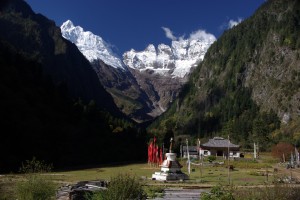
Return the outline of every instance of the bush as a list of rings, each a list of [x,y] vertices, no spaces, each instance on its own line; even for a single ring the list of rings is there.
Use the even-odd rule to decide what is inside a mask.
[[[217,185],[218,186],[214,186],[209,193],[204,192],[202,193],[201,194],[201,200],[235,200],[235,197],[234,199],[232,189],[227,189],[221,186]]]
[[[17,196],[19,200],[49,200],[54,199],[55,194],[56,190],[56,187],[54,183],[43,178],[38,176],[30,176],[27,181],[23,182],[17,184]]]
[[[28,174],[35,173],[40,173],[49,172],[51,171],[53,167],[52,164],[47,164],[43,161],[40,161],[33,157],[32,160],[26,160],[24,164],[23,162],[22,165],[19,171],[22,173]]]
[[[17,183],[17,189],[16,193],[19,200],[48,200],[55,199],[56,185],[51,181],[47,180],[39,174],[42,173],[50,172],[52,168],[52,165],[47,165],[44,161],[40,161],[33,157],[32,161],[26,160],[26,163],[22,163],[22,167],[20,168],[20,172],[25,173],[26,177],[27,180]]]
[[[144,190],[146,193],[148,198],[153,199],[157,197],[162,197],[164,193],[164,188],[160,186],[146,186],[145,185]]]
[[[93,200],[117,200],[146,199],[146,196],[141,184],[140,183],[136,178],[131,176],[127,174],[120,174],[112,178],[108,185],[108,189],[103,191],[97,192],[89,197],[88,198],[88,199]]]
[[[290,158],[291,154],[291,152],[294,152],[294,147],[293,145],[288,143],[281,142],[272,147],[272,156],[275,158],[277,158],[283,162],[284,162],[283,155],[285,156],[285,160],[288,160]]]
[[[216,156],[211,155],[207,157],[207,160],[210,162],[212,162],[216,160]]]

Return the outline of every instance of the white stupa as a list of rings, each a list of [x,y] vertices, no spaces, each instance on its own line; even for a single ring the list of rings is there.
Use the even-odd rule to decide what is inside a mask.
[[[166,181],[171,180],[185,180],[189,179],[188,175],[187,175],[181,171],[182,166],[176,159],[177,154],[172,152],[173,139],[171,137],[171,141],[169,153],[166,153],[166,160],[164,160],[161,166],[161,170],[160,172],[156,172],[153,174],[152,175],[152,180]]]

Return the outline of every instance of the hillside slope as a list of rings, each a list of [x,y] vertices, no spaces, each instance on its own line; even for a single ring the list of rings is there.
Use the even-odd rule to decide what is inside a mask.
[[[144,152],[146,152],[141,129],[137,129],[134,124],[123,118],[121,114],[117,109],[111,97],[103,88],[99,82],[95,73],[89,63],[79,51],[76,46],[61,37],[59,28],[46,18],[40,15],[35,15],[23,0],[12,0],[4,7],[0,3],[1,9],[0,22],[1,26],[0,35],[0,90],[1,94],[0,103],[0,122],[1,132],[0,149],[1,153],[0,158],[0,173],[16,171],[25,160],[31,160],[34,156],[39,160],[44,160],[48,163],[52,163],[55,168],[72,167],[80,165],[89,165],[136,160],[140,160],[145,157]],[[106,152],[115,153],[121,150],[123,154],[118,154],[113,157]],[[132,151],[138,151],[132,156]]]
[[[88,60],[84,57],[74,44],[63,38],[61,34],[60,28],[56,26],[54,22],[39,14],[35,14],[27,3],[22,0],[14,0],[6,2],[8,3],[1,7],[0,23],[1,27],[0,34],[0,38],[8,42],[20,53],[26,57],[36,60],[40,63],[43,68],[43,73],[51,77],[55,85],[65,85],[74,99],[80,99],[87,103],[92,100],[96,101],[99,106],[101,105],[102,109],[110,111],[115,113],[121,115],[115,105],[111,96],[106,91],[100,83]]]
[[[81,26],[75,26],[69,19],[61,25],[62,36],[77,46],[82,53],[89,61],[97,75],[99,80],[106,90],[108,92],[112,95],[115,103],[118,107],[125,115],[138,122],[150,120],[152,118],[147,114],[151,111],[153,106],[148,97],[141,89],[133,75],[132,75],[119,56],[115,54],[110,44],[103,40],[100,36],[96,35],[89,31],[85,31]]]
[[[263,146],[279,140],[282,134],[275,135],[271,133],[280,126],[280,120],[284,124],[299,120],[300,108],[300,5],[298,1],[275,0],[265,2],[256,12],[253,16],[232,29],[226,31],[208,50],[203,61],[193,73],[182,91],[180,96],[167,113],[153,124],[149,129],[155,129],[160,133],[172,132],[176,135],[188,134],[197,137],[210,137],[214,135],[232,136],[233,140],[245,146],[250,145],[254,141],[259,141]],[[294,142],[300,144],[300,140],[293,137],[292,132],[285,136]]]

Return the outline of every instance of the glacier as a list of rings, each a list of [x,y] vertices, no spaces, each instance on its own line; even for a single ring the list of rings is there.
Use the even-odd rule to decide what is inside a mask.
[[[73,22],[70,20],[68,20],[62,24],[60,28],[62,33],[62,36],[66,39],[70,41],[75,44],[85,57],[91,62],[95,61],[99,59],[103,61],[106,64],[112,67],[124,70],[127,70],[127,68],[122,61],[120,57],[113,52],[110,46],[112,46],[106,42],[99,36],[95,35],[92,32],[88,31],[84,31],[83,27],[78,26],[74,26]]]
[[[133,49],[124,53],[123,56],[123,62],[130,68],[141,71],[151,70],[155,73],[159,74],[163,76],[168,76],[182,78],[186,77],[189,73],[192,67],[198,66],[198,63],[202,61],[206,52],[211,45],[217,39],[211,34],[202,32],[197,38],[197,34],[191,34],[191,37],[187,39],[180,38],[172,41],[171,46],[164,44],[159,44],[157,48],[152,44],[148,45],[148,47],[143,51],[138,52]],[[202,36],[206,34],[205,37]]]
[[[212,43],[216,41],[216,38],[211,34],[207,33],[204,31],[200,31],[192,33],[189,38],[185,39],[181,37],[172,41],[170,46],[165,44],[160,44],[156,47],[152,44],[148,45],[144,51],[137,51],[133,49],[124,53],[122,58],[113,52],[111,45],[106,42],[99,36],[95,35],[89,31],[85,31],[81,26],[74,26],[71,20],[68,20],[61,25],[62,36],[76,45],[83,54],[91,63],[99,59],[103,61],[106,64],[112,67],[124,70],[128,70],[130,68],[141,72],[146,71],[152,71],[152,72],[163,76],[183,78],[187,76],[190,72],[192,67],[197,66],[203,59],[206,52]]]

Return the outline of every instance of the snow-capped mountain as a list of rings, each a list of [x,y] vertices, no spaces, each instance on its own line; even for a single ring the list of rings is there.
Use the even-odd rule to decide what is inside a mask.
[[[115,68],[119,68],[124,70],[127,69],[124,65],[122,61],[112,50],[109,44],[103,40],[100,36],[94,35],[92,32],[88,31],[84,31],[82,27],[78,26],[74,26],[74,24],[69,20],[68,20],[62,24],[60,28],[61,28],[62,36],[68,40],[74,43],[86,58],[91,62],[101,59],[105,64]]]
[[[78,26],[74,26],[72,22],[69,20],[62,24],[61,31],[64,38],[74,43],[81,52],[90,62],[92,67],[97,75],[99,80],[106,90],[110,93],[119,109],[128,116],[137,121],[142,122],[153,118],[146,113],[150,112],[153,108],[152,103],[149,98],[137,83],[135,78],[122,61],[112,50],[109,45],[100,37],[88,31],[84,31],[82,27]]]
[[[151,70],[155,73],[165,76],[177,77],[182,78],[186,76],[190,71],[191,67],[195,66],[201,61],[202,61],[207,50],[210,46],[216,39],[213,35],[207,34],[207,37],[192,38],[186,39],[173,40],[171,46],[163,44],[158,45],[157,49],[151,44],[143,51],[138,52],[133,49],[123,54],[123,60],[126,65],[131,68],[137,70],[143,71],[147,70]]]
[[[214,36],[204,31],[192,33],[188,39],[180,38],[172,41],[171,45],[161,44],[156,47],[151,44],[143,51],[138,52],[133,49],[123,54],[123,61],[113,52],[110,46],[100,37],[88,31],[84,31],[82,27],[74,25],[69,19],[61,27],[62,36],[74,43],[83,54],[89,60],[98,76],[99,80],[106,89],[113,97],[119,109],[134,120],[142,122],[158,116],[165,112],[178,95],[184,82],[188,80],[188,75],[191,71],[191,68],[203,60],[205,54],[210,45],[217,39]]]

